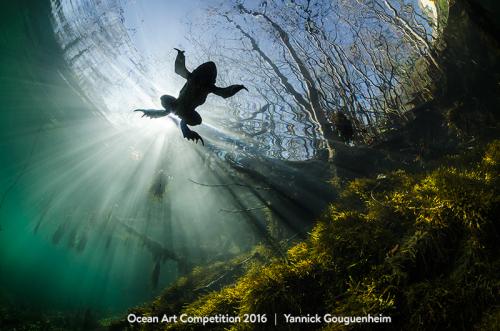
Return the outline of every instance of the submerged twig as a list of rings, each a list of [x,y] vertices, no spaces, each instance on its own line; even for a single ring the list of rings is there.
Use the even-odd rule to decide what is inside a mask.
[[[255,187],[250,185],[238,183],[217,184],[213,184],[201,183],[194,180],[188,178],[189,181],[193,183],[201,186],[210,187],[226,187],[233,186],[246,187],[251,188],[257,190],[271,190],[271,188],[267,187]]]
[[[234,271],[235,269],[240,267],[244,264],[256,256],[253,254],[251,255],[235,265],[230,269],[216,276],[216,277],[218,277],[211,281],[207,284],[202,286],[195,289],[194,290],[195,292],[203,290],[212,290],[212,286],[215,285],[222,280],[230,273]]]
[[[381,182],[381,180],[386,179],[386,176],[384,175],[379,175],[377,178],[377,184],[374,186],[370,192],[370,195],[372,199],[373,200],[380,205],[383,206],[387,207],[387,205],[381,202],[374,197],[374,191],[380,186]]]
[[[228,209],[222,209],[224,208],[219,209],[219,212],[234,213],[247,212],[251,211],[264,209],[268,207],[267,205],[265,205],[261,206],[255,207],[243,209],[230,210]]]

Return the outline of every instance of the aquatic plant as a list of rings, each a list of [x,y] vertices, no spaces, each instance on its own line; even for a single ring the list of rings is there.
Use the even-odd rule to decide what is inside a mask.
[[[344,185],[339,200],[333,203],[312,229],[308,239],[289,248],[285,258],[274,257],[263,247],[259,248],[260,259],[248,258],[246,266],[222,283],[227,285],[207,289],[208,293],[199,295],[192,290],[224,270],[233,270],[238,262],[222,263],[194,271],[190,276],[181,279],[153,304],[142,308],[140,313],[158,315],[163,313],[205,316],[218,314],[243,315],[247,313],[285,314],[325,314],[353,316],[376,315],[392,316],[392,324],[383,326],[393,329],[421,330],[436,329],[489,329],[498,325],[500,284],[497,276],[500,271],[499,244],[500,227],[497,221],[499,201],[500,140],[492,143],[480,153],[474,151],[457,158],[451,157],[432,172],[412,174],[401,170],[371,178],[354,180]],[[364,329],[374,326],[366,324],[310,324],[319,329]],[[252,324],[238,323],[213,326],[219,329],[243,330],[255,328]],[[177,323],[163,325],[167,329],[199,329],[202,325]]]

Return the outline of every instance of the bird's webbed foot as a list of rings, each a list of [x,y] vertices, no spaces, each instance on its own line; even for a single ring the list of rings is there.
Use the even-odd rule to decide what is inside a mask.
[[[190,131],[184,134],[184,138],[194,141],[196,144],[198,141],[202,141],[201,142],[204,147],[204,141],[202,137],[196,132],[191,130],[188,130]]]
[[[171,112],[169,111],[163,110],[145,109],[135,109],[134,112],[135,112],[139,111],[143,113],[142,117],[155,118],[163,117],[168,115]]]
[[[202,141],[201,142],[204,147],[204,141],[202,137],[196,132],[189,129],[185,121],[181,121],[181,130],[183,134],[183,137],[189,140],[191,140],[195,142],[196,144],[198,141]]]

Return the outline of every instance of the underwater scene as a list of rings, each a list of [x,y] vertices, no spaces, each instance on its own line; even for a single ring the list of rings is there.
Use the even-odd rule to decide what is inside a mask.
[[[500,330],[500,3],[490,0],[194,0],[19,0],[0,3],[0,330]]]

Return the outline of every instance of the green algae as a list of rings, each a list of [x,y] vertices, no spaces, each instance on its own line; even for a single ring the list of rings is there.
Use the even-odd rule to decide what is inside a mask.
[[[218,314],[243,315],[247,313],[262,314],[325,314],[354,316],[377,315],[391,316],[392,323],[383,327],[396,330],[461,329],[488,329],[493,325],[498,326],[499,280],[500,263],[498,246],[500,229],[497,219],[499,202],[500,141],[496,140],[481,152],[473,151],[462,156],[445,158],[440,167],[425,173],[392,172],[372,178],[358,179],[343,185],[340,199],[333,203],[312,229],[307,239],[290,247],[285,258],[274,256],[263,247],[246,256],[229,262],[195,270],[191,275],[181,279],[152,304],[132,311],[148,315],[179,314],[183,313],[195,316],[212,316]],[[218,289],[207,289],[207,293],[194,291],[199,285],[209,282],[222,272],[227,272],[246,259],[247,263]],[[309,326],[318,329],[372,329],[372,324],[320,324]],[[252,323],[213,325],[214,329],[246,330],[257,328]],[[167,330],[199,329],[201,325],[176,323],[162,325]],[[294,329],[295,325],[280,325],[286,329]],[[259,259],[252,258],[258,252]]]

